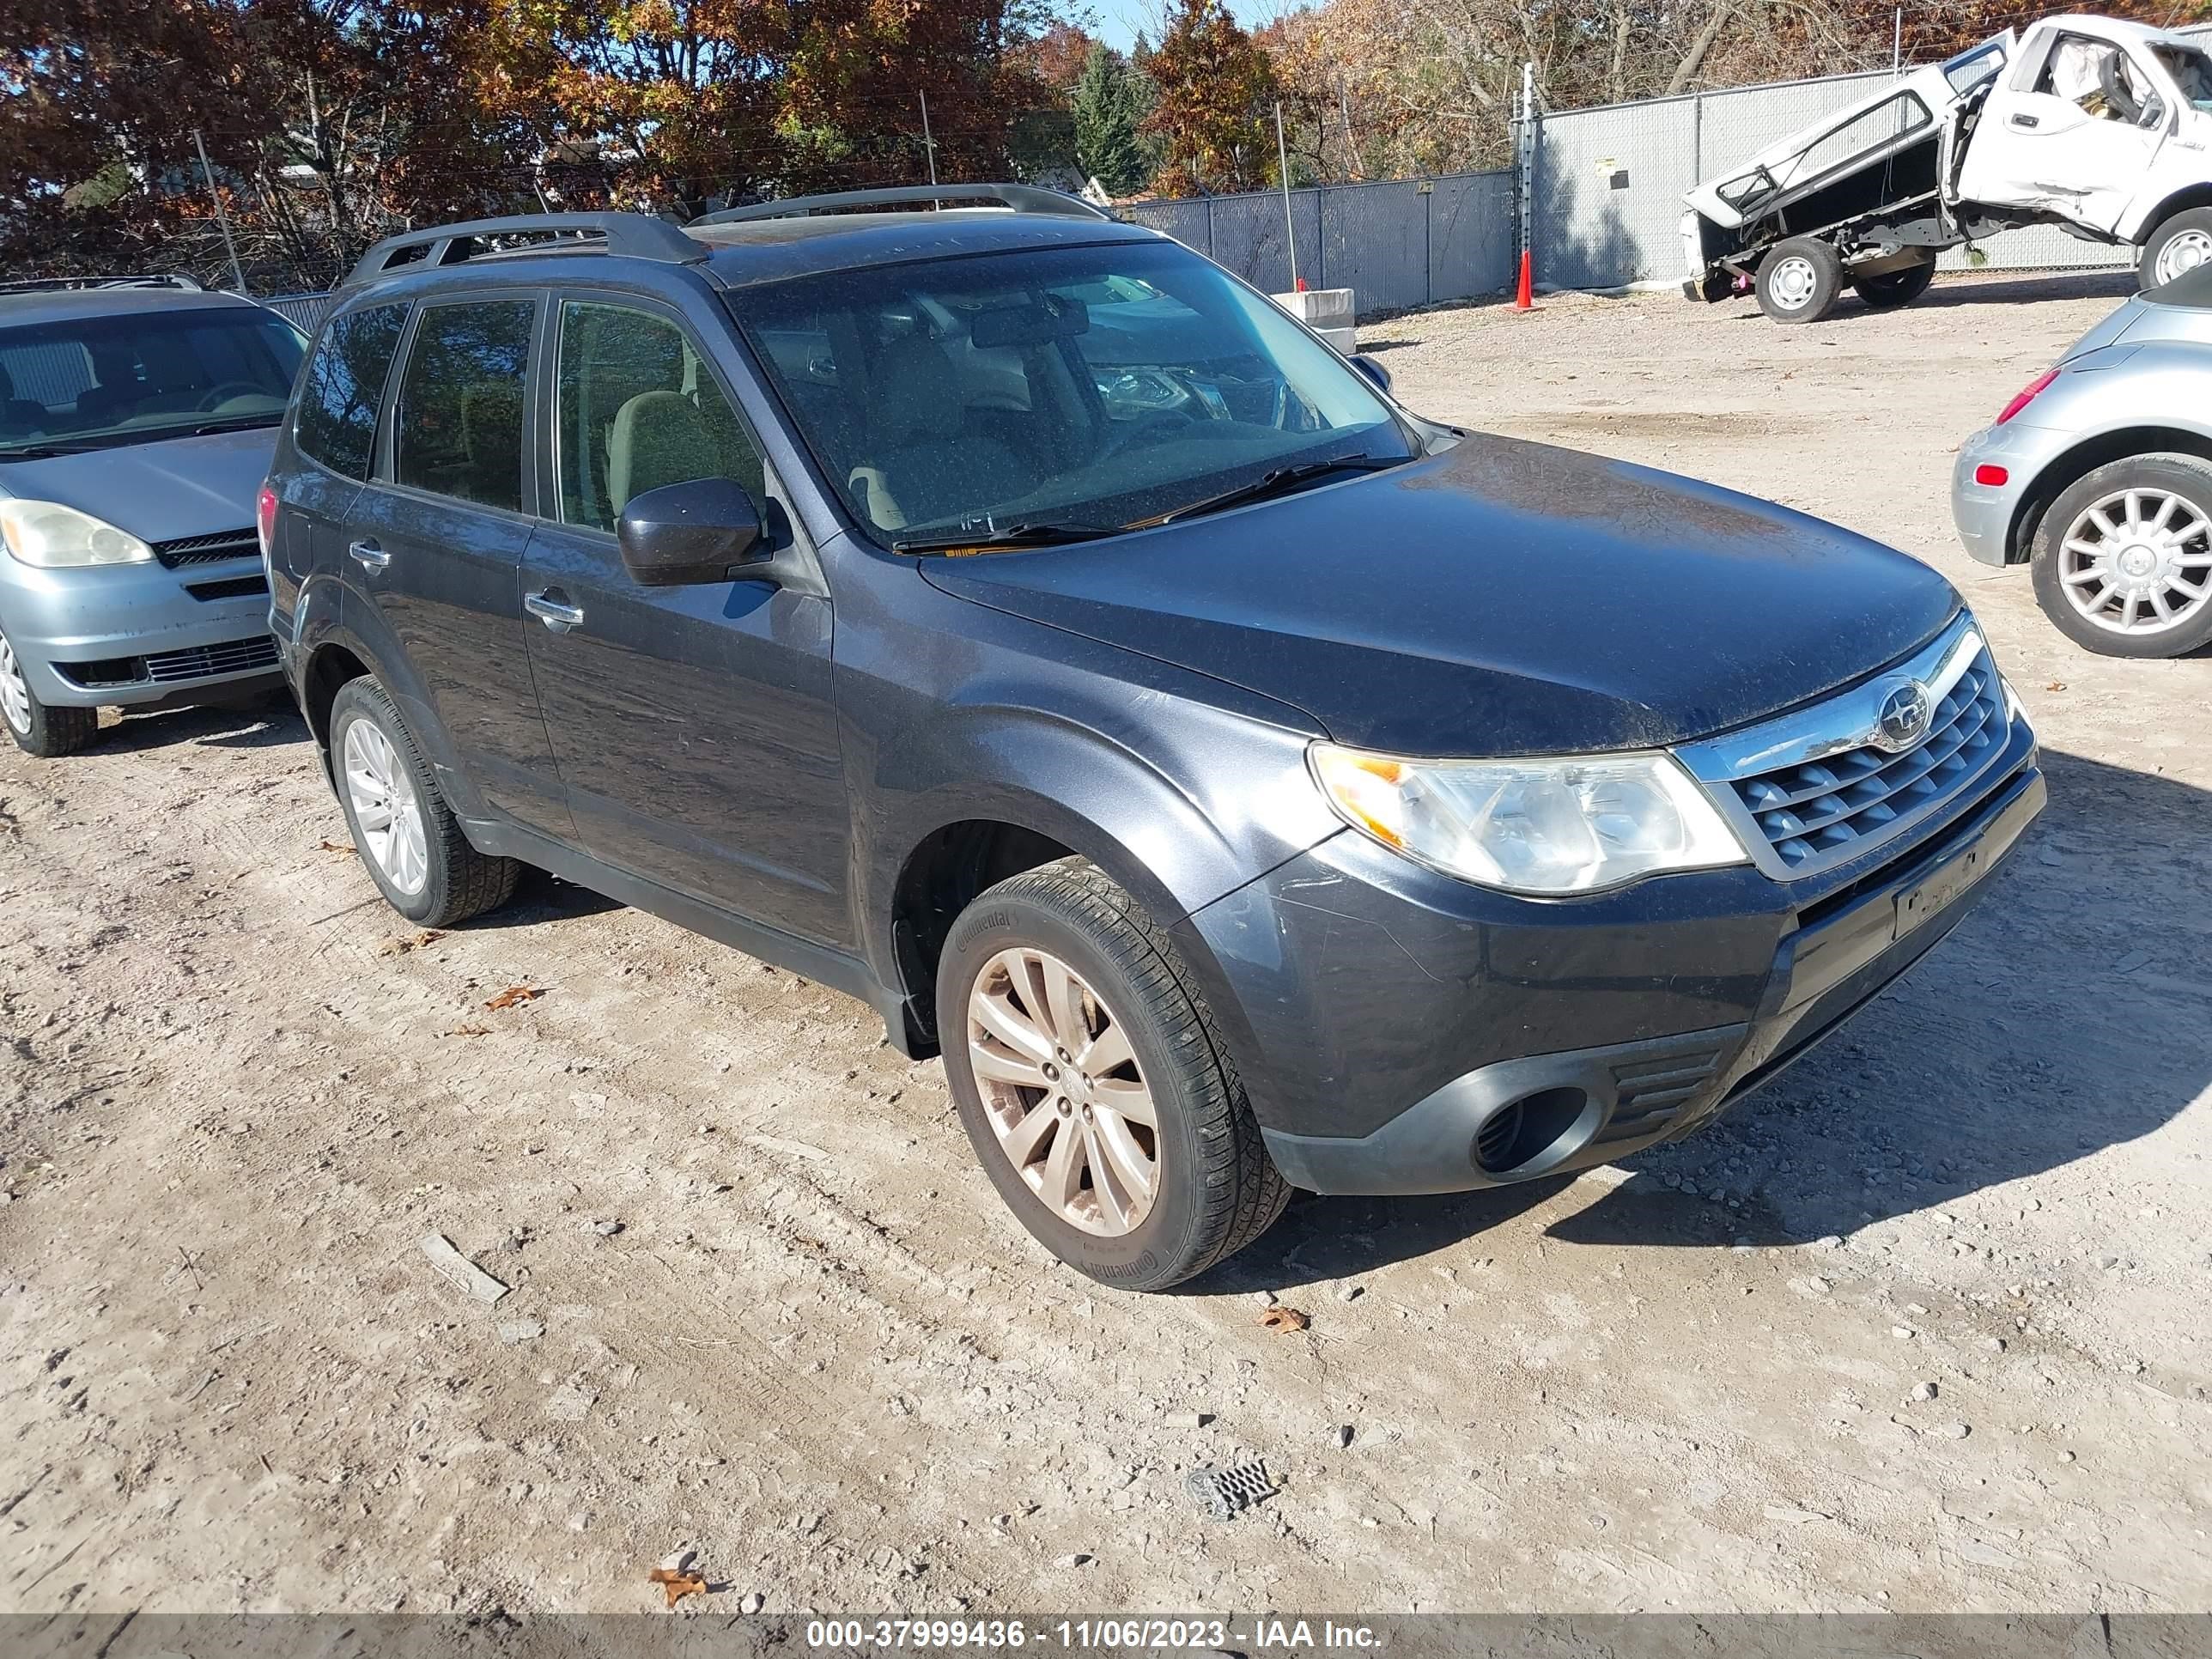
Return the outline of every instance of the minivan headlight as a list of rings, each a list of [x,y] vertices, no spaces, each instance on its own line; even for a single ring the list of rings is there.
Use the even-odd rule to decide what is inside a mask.
[[[105,521],[62,504],[31,500],[0,500],[0,536],[12,556],[26,565],[49,568],[149,562],[155,556],[149,544],[142,539]]]
[[[1655,873],[1746,863],[1748,854],[1738,836],[1692,778],[1670,754],[1650,752],[1486,761],[1413,760],[1316,743],[1309,749],[1312,774],[1336,812],[1354,828],[1412,859],[1469,882],[1520,894],[1554,897],[1596,892]]]

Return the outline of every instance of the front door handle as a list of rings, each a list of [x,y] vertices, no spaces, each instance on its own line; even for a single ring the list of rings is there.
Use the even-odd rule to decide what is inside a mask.
[[[349,555],[367,570],[374,571],[382,569],[391,562],[391,555],[381,549],[374,541],[363,539],[352,542],[348,550]]]
[[[583,609],[567,601],[557,588],[525,594],[524,609],[542,620],[548,628],[557,632],[564,632],[579,625],[585,620]]]
[[[2033,129],[2039,126],[2039,118],[2032,114],[2016,113],[2010,118],[2011,125],[2017,127]]]

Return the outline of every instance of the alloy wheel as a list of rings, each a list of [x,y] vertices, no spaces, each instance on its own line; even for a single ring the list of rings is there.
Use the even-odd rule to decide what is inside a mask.
[[[1059,1219],[1085,1232],[1110,1237],[1127,1234],[1143,1222],[1157,1196],[1161,1175],[1158,1110],[1122,1023],[1089,983],[1065,961],[1036,948],[1020,947],[1001,951],[985,964],[969,995],[967,1042],[971,1070],[999,1144],[1025,1184]]]
[[[4,635],[0,634],[0,717],[3,717],[14,730],[27,736],[31,727],[31,693],[12,647]]]
[[[347,729],[343,744],[342,766],[347,795],[368,855],[392,886],[409,896],[421,891],[428,878],[427,836],[422,808],[411,779],[389,737],[371,720],[356,719]]]
[[[2190,500],[2163,488],[2132,488],[2112,493],[2087,507],[2073,522],[2061,544],[2059,572],[2063,591],[2072,607],[2091,623],[2113,633],[2140,635],[2163,633],[2191,621],[2212,601],[2212,520]]]
[[[2212,260],[2212,231],[2193,228],[2179,232],[2168,240],[2160,249],[2154,267],[2155,285],[2161,285]]]
[[[1784,258],[1777,264],[1768,283],[1768,291],[1777,304],[1787,310],[1795,311],[1802,308],[1810,302],[1817,287],[1818,275],[1811,261],[1802,256],[1791,255]]]

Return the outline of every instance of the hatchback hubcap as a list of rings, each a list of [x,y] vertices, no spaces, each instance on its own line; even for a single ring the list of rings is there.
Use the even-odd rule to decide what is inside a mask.
[[[347,793],[367,854],[393,886],[410,896],[421,890],[428,875],[427,840],[421,805],[410,777],[390,738],[373,722],[361,719],[348,727],[343,745],[343,767]]]
[[[967,1037],[971,1069],[1000,1146],[1029,1188],[1061,1220],[1085,1231],[1104,1236],[1125,1235],[1143,1222],[1157,1194],[1159,1175],[1158,1112],[1121,1023],[1090,985],[1066,963],[1038,949],[1018,948],[1000,952],[984,965],[969,999]]]
[[[2155,275],[2160,284],[2171,281],[2185,272],[2212,261],[2212,233],[2193,229],[2179,234],[2170,240],[2160,251],[2156,264]]]
[[[31,702],[29,689],[10,644],[3,635],[0,635],[0,714],[15,731],[27,736],[31,723]]]
[[[2161,489],[2138,489],[2116,492],[2093,504],[2075,519],[2062,544],[2060,568],[2063,590],[2076,611],[2099,628],[2121,634],[2155,634],[2185,623],[2212,601],[2212,524],[2204,513],[2182,496]]]
[[[1769,290],[1775,301],[1785,309],[1802,309],[1810,300],[1816,286],[1816,273],[1811,262],[1799,255],[1783,259],[1776,268],[1769,283]]]

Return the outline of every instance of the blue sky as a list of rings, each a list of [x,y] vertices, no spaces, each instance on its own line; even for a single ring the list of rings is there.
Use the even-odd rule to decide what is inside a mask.
[[[1091,32],[1109,45],[1126,52],[1132,44],[1136,33],[1141,30],[1156,41],[1159,32],[1158,21],[1164,7],[1155,0],[1089,0],[1096,16]],[[1302,9],[1301,0],[1230,0],[1229,10],[1246,27],[1259,27],[1287,11]]]

